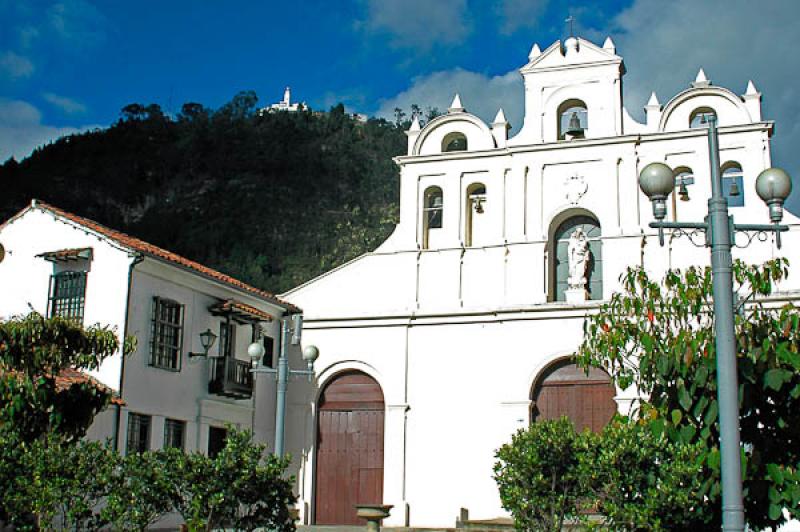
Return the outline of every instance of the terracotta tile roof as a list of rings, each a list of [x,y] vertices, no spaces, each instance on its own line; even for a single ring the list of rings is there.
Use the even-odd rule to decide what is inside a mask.
[[[247,284],[234,278],[196,262],[116,230],[109,228],[91,220],[68,212],[38,200],[33,200],[32,205],[27,208],[38,208],[49,211],[54,214],[90,229],[123,246],[148,256],[153,257],[184,268],[206,277],[228,285],[281,306],[292,312],[300,312],[299,308],[292,304],[282,300],[272,294]]]
[[[64,391],[74,384],[89,383],[101,390],[111,394],[111,404],[124,405],[124,401],[118,396],[116,392],[93,377],[81,371],[72,368],[62,370],[60,374],[56,377],[55,382],[57,391]]]
[[[63,369],[60,374],[55,379],[56,391],[61,392],[66,390],[74,384],[90,383],[97,389],[107,392],[111,395],[111,404],[122,405],[126,404],[113,389],[105,385],[90,375],[74,368]],[[0,376],[6,372],[0,366]],[[20,375],[13,370],[9,372],[12,375]]]
[[[208,309],[213,313],[217,313],[221,314],[230,313],[235,316],[240,316],[247,319],[254,319],[258,321],[264,321],[269,322],[273,321],[274,317],[268,313],[254,307],[233,299],[228,299],[217,302]]]

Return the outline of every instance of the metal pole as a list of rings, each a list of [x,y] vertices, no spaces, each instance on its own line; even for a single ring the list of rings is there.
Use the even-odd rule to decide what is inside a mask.
[[[712,196],[708,202],[711,237],[711,259],[715,324],[720,432],[722,499],[722,531],[744,531],[744,515],[741,468],[737,370],[733,307],[731,240],[727,201],[722,194],[716,116],[712,115],[708,119],[709,124],[708,137],[712,187]]]
[[[281,341],[278,362],[277,385],[276,413],[275,430],[275,454],[282,457],[284,453],[284,434],[286,407],[286,397],[288,385],[288,376],[289,372],[288,363],[287,349],[290,339],[290,323],[288,319],[282,319],[281,326]]]

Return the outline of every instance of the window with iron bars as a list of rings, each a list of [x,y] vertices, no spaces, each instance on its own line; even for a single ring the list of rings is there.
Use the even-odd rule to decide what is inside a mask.
[[[151,416],[133,413],[128,413],[128,424],[126,453],[128,454],[145,452],[149,450],[150,446],[150,436]]]
[[[154,299],[151,334],[151,341],[150,366],[176,371],[180,370],[183,333],[183,320],[184,308],[181,304],[171,300],[155,297]]]
[[[83,271],[64,271],[51,276],[48,301],[48,317],[58,316],[82,324],[84,316],[85,297],[87,273]]]
[[[172,419],[165,419],[164,436],[164,448],[175,448],[183,450],[184,448],[185,432],[186,422]]]

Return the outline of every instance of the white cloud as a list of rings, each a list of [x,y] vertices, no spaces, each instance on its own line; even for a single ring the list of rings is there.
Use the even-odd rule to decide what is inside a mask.
[[[26,57],[22,56],[10,51],[0,53],[0,74],[13,80],[30,77],[33,73],[35,68],[32,62]]]
[[[59,127],[43,124],[41,112],[27,101],[0,99],[0,163],[13,156],[18,160],[28,156],[35,148],[64,136],[100,127],[96,125],[91,125],[76,127]]]
[[[741,95],[745,90],[749,78],[763,94],[763,117],[776,120],[776,132],[773,143],[773,163],[784,167],[800,180],[800,154],[794,145],[800,136],[800,57],[795,51],[796,22],[800,17],[800,3],[795,0],[773,0],[769,2],[753,2],[749,0],[732,0],[705,2],[690,0],[636,0],[632,6],[615,17],[607,31],[614,35],[618,53],[623,56],[629,73],[626,77],[626,108],[641,119],[641,109],[652,90],[656,90],[662,104],[689,85],[701,66],[714,84],[726,87]],[[793,204],[800,206],[800,194],[795,194]]]
[[[496,5],[496,10],[501,19],[500,32],[505,35],[509,35],[521,29],[531,29],[537,27],[540,18],[543,14],[550,0],[504,0]]]
[[[47,10],[47,20],[49,29],[66,42],[78,47],[85,47],[96,46],[105,40],[108,21],[106,17],[90,3],[84,0],[64,0],[51,5]]]
[[[70,114],[75,114],[84,113],[88,108],[82,103],[70,98],[62,96],[49,92],[45,92],[42,96],[47,102],[56,107],[65,113]]]
[[[454,45],[462,42],[471,32],[471,25],[467,18],[467,0],[439,0],[432,2],[425,0],[365,0],[366,19],[357,22],[356,27],[368,33],[388,35],[390,45],[395,48],[411,48],[423,51],[429,50],[435,45]]]
[[[524,100],[522,79],[517,70],[493,77],[458,68],[453,70],[441,71],[414,79],[411,87],[393,97],[383,101],[377,115],[393,120],[395,107],[400,107],[408,113],[412,104],[418,104],[423,110],[427,107],[437,107],[440,112],[446,112],[456,92],[460,94],[462,103],[468,111],[478,116],[488,123],[494,118],[499,108],[503,107],[506,116],[516,130],[520,127],[523,114]]]

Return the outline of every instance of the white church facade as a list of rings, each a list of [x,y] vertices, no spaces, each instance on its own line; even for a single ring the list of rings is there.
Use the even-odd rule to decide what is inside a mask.
[[[504,517],[492,472],[495,451],[518,429],[539,418],[568,414],[582,427],[601,427],[615,410],[629,411],[636,392],[612,389],[601,370],[587,376],[572,370],[568,360],[582,339],[584,318],[619,288],[619,276],[630,266],[641,265],[658,278],[668,269],[708,263],[708,250],[668,233],[664,247],[658,245],[650,203],[638,186],[638,172],[650,162],[664,162],[676,171],[676,188],[668,204],[668,219],[702,221],[710,194],[707,132],[699,117],[713,111],[719,123],[723,185],[737,223],[767,223],[767,208],[755,194],[755,177],[769,165],[773,123],[761,117],[761,96],[750,81],[743,96],[709,82],[702,71],[691,85],[662,106],[653,95],[646,107],[646,123],[634,121],[623,106],[621,81],[626,69],[610,38],[601,46],[571,37],[542,51],[535,45],[521,73],[524,79],[525,116],[521,129],[512,139],[502,109],[490,125],[466,111],[457,96],[447,113],[421,127],[415,119],[408,133],[408,153],[395,159],[400,168],[400,220],[393,234],[380,247],[281,296],[305,310],[304,342],[319,346],[317,391],[310,399],[304,387],[290,397],[287,447],[300,466],[298,486],[304,523],[353,523],[352,504],[370,502],[394,505],[386,524],[418,527],[451,526],[465,508],[472,520]],[[757,263],[799,249],[800,220],[787,212],[782,252],[771,238],[734,251],[734,257]],[[583,232],[584,263],[569,272],[570,237]],[[798,297],[800,275],[793,275],[779,288],[784,297]]]

